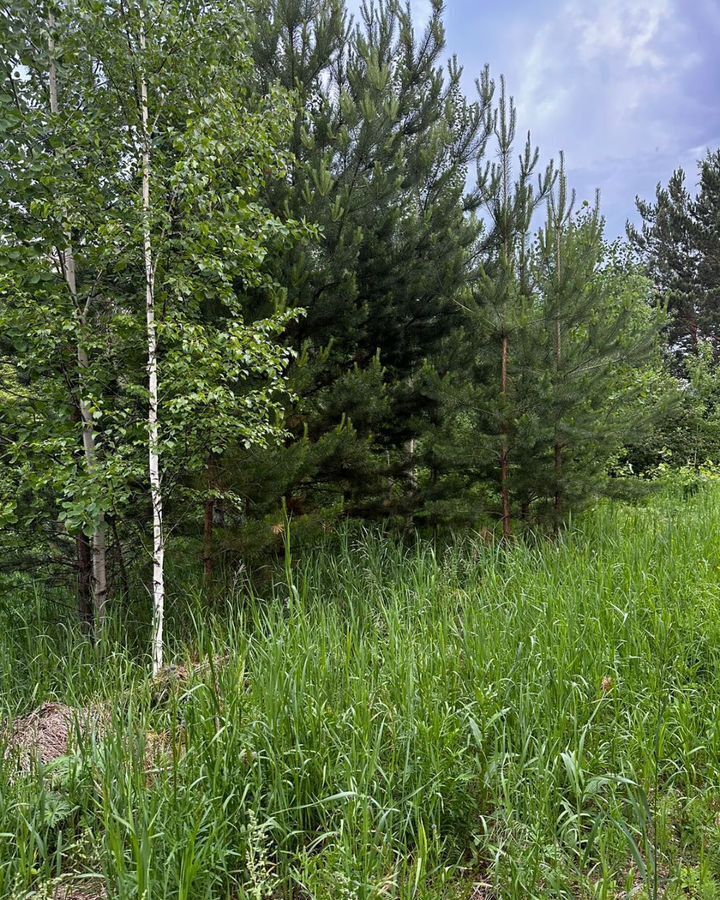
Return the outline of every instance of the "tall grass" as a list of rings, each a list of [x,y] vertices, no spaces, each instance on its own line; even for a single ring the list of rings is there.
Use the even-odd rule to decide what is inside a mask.
[[[0,896],[52,896],[50,885],[72,873],[102,876],[110,896],[124,898],[362,898],[720,896],[720,493],[708,489],[692,498],[664,497],[643,508],[603,506],[569,529],[563,540],[492,548],[466,535],[442,547],[372,535],[341,535],[338,547],[289,562],[263,597],[237,591],[209,616],[193,590],[175,600],[174,656],[192,672],[187,682],[151,685],[133,640],[114,640],[92,649],[74,629],[47,621],[52,608],[41,595],[16,596],[5,612],[0,635],[0,700],[8,717],[55,697],[73,705],[104,704],[110,718],[104,739],[82,739],[74,756],[23,778],[13,777],[10,761],[0,773]]]

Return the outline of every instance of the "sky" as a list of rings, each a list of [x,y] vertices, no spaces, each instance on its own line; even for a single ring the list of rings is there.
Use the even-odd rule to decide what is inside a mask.
[[[684,167],[691,187],[696,181],[696,160],[720,145],[720,0],[446,0],[445,21],[449,54],[456,54],[464,70],[465,93],[474,93],[474,82],[486,62],[496,80],[502,73],[517,105],[519,133],[530,131],[544,161],[564,150],[569,179],[579,199],[592,199],[598,187],[609,237],[623,233],[627,219],[637,221],[635,197],[653,198],[657,182],[666,182],[676,167]],[[411,0],[413,16],[420,27],[428,18],[430,0]]]

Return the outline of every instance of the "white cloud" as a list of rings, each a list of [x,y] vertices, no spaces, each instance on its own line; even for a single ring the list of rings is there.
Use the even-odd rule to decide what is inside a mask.
[[[692,16],[685,0],[564,0],[560,4],[547,0],[534,17],[516,16],[514,38],[497,61],[508,76],[508,89],[515,95],[520,128],[529,128],[545,159],[565,150],[569,174],[581,197],[591,197],[595,187],[600,187],[612,231],[621,230],[625,217],[632,214],[634,194],[652,192],[657,181],[666,179],[676,165],[685,164],[699,141],[710,139],[705,131],[716,131],[717,115],[708,108],[705,93],[701,88],[708,63],[697,17]],[[705,27],[715,34],[717,20],[705,11]],[[695,0],[698,9],[708,2],[712,7],[718,0]]]
[[[716,51],[720,37],[720,0],[447,0],[448,51],[457,51],[465,70],[464,84],[468,94],[474,94],[474,80],[487,60],[493,74],[506,73],[508,90],[516,99],[519,132],[529,129],[545,160],[564,149],[570,178],[577,187],[579,197],[592,197],[596,187],[600,187],[611,230],[619,232],[626,217],[632,214],[634,195],[652,193],[658,180],[666,180],[677,165],[686,165],[698,147],[709,146],[720,126],[717,88],[720,64]],[[430,0],[410,0],[416,27],[422,28],[431,9]]]
[[[674,7],[675,0],[605,0],[601,5],[582,0],[566,0],[554,15],[541,26],[523,54],[517,51],[516,92],[520,120],[530,124],[535,138],[548,154],[556,150],[559,142],[566,151],[571,169],[573,164],[587,170],[600,169],[614,158],[625,159],[659,151],[672,152],[680,138],[673,124],[673,109],[683,101],[679,87],[679,77],[698,62],[697,54],[688,52],[686,26]]]
[[[587,0],[566,0],[556,16],[542,26],[526,53],[518,84],[518,97],[536,122],[539,111],[541,120],[552,119],[575,107],[602,115],[603,111],[612,112],[616,117],[634,111],[645,99],[657,97],[667,86],[666,82],[677,74],[678,67],[687,68],[697,60],[691,55],[680,53],[684,28],[674,13],[672,0],[606,0],[602,5],[588,4]]]
[[[630,67],[648,66],[654,69],[663,69],[668,61],[655,45],[661,30],[672,21],[672,8],[670,0],[636,0],[632,3],[625,0],[607,0],[602,6],[591,11],[586,4],[575,1],[566,8],[566,21],[572,24],[577,32],[580,58],[592,60],[611,54],[618,56]]]

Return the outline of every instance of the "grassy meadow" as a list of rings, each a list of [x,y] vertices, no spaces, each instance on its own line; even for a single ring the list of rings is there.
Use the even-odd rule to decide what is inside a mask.
[[[334,547],[288,560],[263,587],[229,589],[208,617],[191,582],[174,581],[169,628],[174,669],[161,684],[151,682],[142,654],[147,638],[141,627],[117,621],[113,638],[95,649],[72,627],[58,597],[28,587],[3,600],[0,623],[0,713],[7,724],[49,700],[96,711],[98,727],[80,730],[72,754],[20,774],[12,751],[0,765],[0,897],[227,898],[360,898],[720,898],[720,491],[708,487],[691,496],[670,492],[641,507],[606,504],[574,523],[559,541],[518,542],[508,550],[466,537],[442,545],[347,532]]]

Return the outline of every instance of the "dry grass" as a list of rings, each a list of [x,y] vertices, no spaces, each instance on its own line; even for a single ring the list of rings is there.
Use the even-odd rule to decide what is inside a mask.
[[[5,758],[15,764],[18,774],[27,774],[35,763],[47,765],[69,754],[77,737],[86,737],[89,733],[102,734],[105,726],[103,713],[99,707],[74,708],[59,702],[45,702],[27,715],[16,719],[9,724]]]
[[[99,879],[90,879],[84,880],[76,879],[71,881],[66,881],[56,885],[51,896],[52,900],[107,900],[108,894],[103,882]]]

